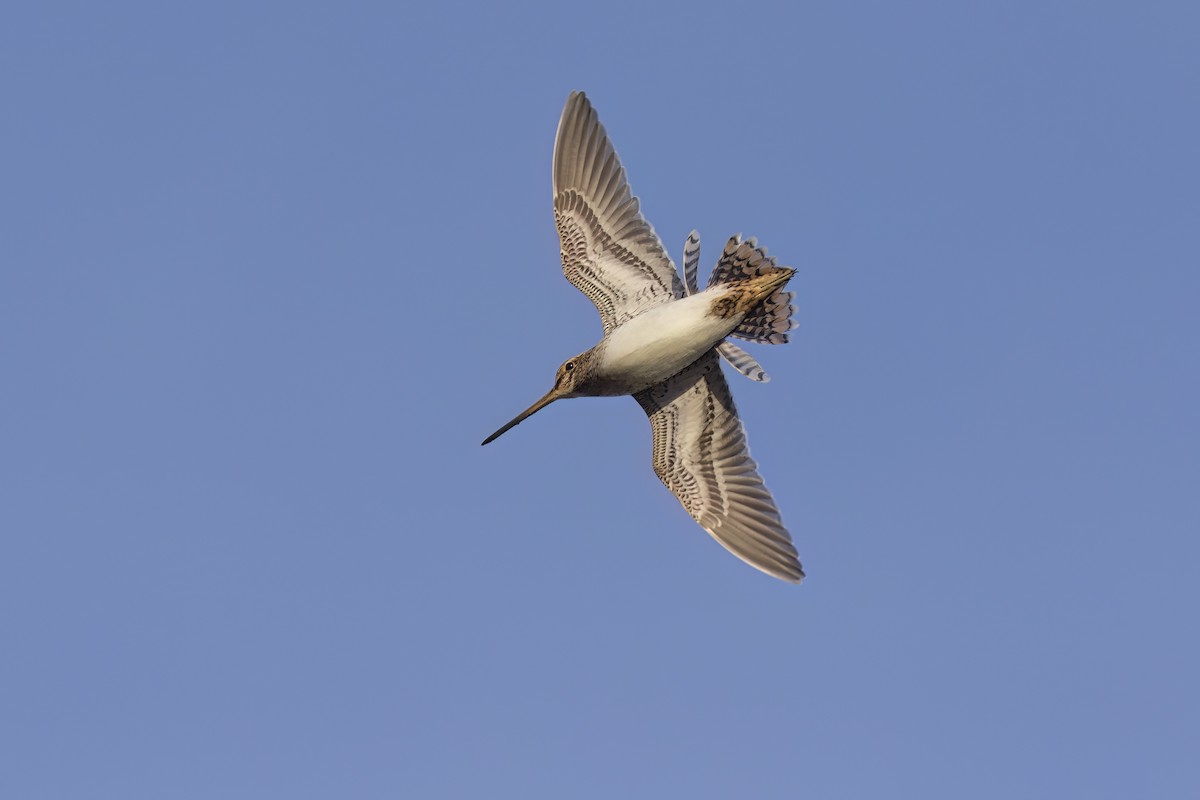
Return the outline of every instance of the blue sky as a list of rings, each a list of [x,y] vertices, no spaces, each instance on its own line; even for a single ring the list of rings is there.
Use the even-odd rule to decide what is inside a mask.
[[[6,11],[0,42],[0,795],[25,798],[498,797],[1184,797],[1200,792],[1196,562],[1200,561],[1200,105],[1200,13],[1189,3],[748,3],[720,5],[440,4],[21,4]],[[632,399],[558,402],[485,449],[479,440],[548,389],[558,363],[599,339],[596,311],[561,275],[550,206],[550,153],[560,108],[572,89],[587,90],[620,152],[644,211],[677,261],[689,229],[702,232],[704,276],[729,234],[755,235],[796,273],[800,327],[789,346],[752,348],[774,380],[763,386],[730,376],[754,454],[795,538],[809,579],[793,587],[744,567],[695,526],[651,472],[648,424]]]

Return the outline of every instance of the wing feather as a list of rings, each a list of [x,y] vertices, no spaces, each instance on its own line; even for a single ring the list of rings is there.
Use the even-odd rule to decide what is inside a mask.
[[[596,305],[605,333],[648,308],[683,296],[682,285],[674,265],[650,224],[642,217],[638,200],[633,196],[623,168],[593,107],[583,93],[572,93],[565,106],[556,137],[553,167],[554,207],[565,277]]]
[[[711,351],[694,364],[663,383],[634,395],[649,417],[653,436],[653,461],[656,474],[677,497],[689,514],[725,548],[757,569],[787,581],[798,582],[805,577],[795,549],[772,498],[757,471],[757,465],[750,455],[745,435],[715,351]]]

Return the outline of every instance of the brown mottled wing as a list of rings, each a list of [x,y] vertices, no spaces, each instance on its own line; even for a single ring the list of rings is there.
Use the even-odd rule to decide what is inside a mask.
[[[678,498],[689,514],[725,548],[757,569],[787,581],[799,582],[804,576],[796,551],[772,498],[757,471],[757,465],[750,456],[743,429],[715,352],[711,351],[693,365],[663,383],[634,395],[649,417],[653,435],[653,461],[656,474]]]
[[[641,215],[637,198],[632,195],[623,168],[596,113],[583,93],[571,93],[565,106],[556,137],[553,170],[554,207],[565,277],[597,305],[605,333],[646,309],[684,295],[676,269],[655,232]]]

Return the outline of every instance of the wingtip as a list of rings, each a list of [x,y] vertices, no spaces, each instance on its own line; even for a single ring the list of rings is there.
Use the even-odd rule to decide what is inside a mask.
[[[799,562],[795,561],[794,563],[788,564],[769,570],[758,564],[750,564],[761,570],[777,578],[786,582],[798,585],[804,580],[806,576]]]
[[[781,559],[751,559],[731,550],[743,562],[766,575],[788,583],[798,585],[803,582],[806,576],[799,561],[785,561]]]
[[[771,576],[792,584],[799,585],[807,577],[797,559],[791,563],[776,564],[768,566],[748,561],[747,563],[759,570]]]

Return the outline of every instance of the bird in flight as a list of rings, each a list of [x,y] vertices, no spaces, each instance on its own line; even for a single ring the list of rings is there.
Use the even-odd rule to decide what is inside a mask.
[[[596,346],[562,363],[550,391],[482,442],[484,446],[555,400],[572,397],[633,395],[649,417],[653,436],[653,470],[698,524],[735,556],[765,573],[794,583],[805,576],[788,532],[748,450],[745,434],[720,365],[719,356],[753,381],[769,380],[756,360],[726,337],[771,344],[786,343],[793,323],[792,293],[782,290],[795,271],[778,265],[753,238],[730,237],[704,291],[698,289],[699,236],[694,230],[685,242],[682,279],[650,224],[643,218],[618,157],[586,95],[577,91],[568,97],[557,131],[553,161],[553,197],[564,275],[598,307],[604,336]]]

